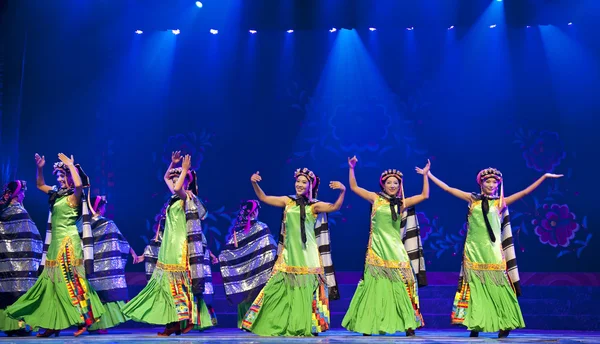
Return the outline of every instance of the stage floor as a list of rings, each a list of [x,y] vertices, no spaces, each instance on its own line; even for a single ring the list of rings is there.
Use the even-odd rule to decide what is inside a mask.
[[[64,342],[126,343],[130,344],[166,341],[177,341],[183,343],[271,343],[292,342],[331,343],[365,343],[369,342],[386,343],[409,341],[413,343],[444,343],[463,342],[467,341],[471,343],[497,341],[496,334],[483,334],[478,338],[469,338],[467,330],[426,330],[418,331],[416,337],[406,338],[404,334],[367,337],[340,329],[331,330],[317,337],[305,338],[261,337],[235,329],[214,329],[202,333],[192,332],[185,335],[164,338],[155,336],[162,328],[154,329],[116,329],[105,335],[94,335],[86,334],[76,338],[72,337],[73,331],[65,331],[57,338],[14,337],[10,338],[0,336],[0,342],[6,343],[11,342],[17,343]],[[517,330],[510,334],[509,338],[501,340],[518,343],[600,343],[600,332],[558,331],[539,331]]]

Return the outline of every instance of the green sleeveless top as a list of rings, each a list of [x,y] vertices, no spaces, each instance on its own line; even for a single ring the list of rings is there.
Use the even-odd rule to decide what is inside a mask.
[[[316,216],[313,212],[313,205],[305,205],[306,219],[305,218],[306,241],[306,245],[303,245],[301,236],[300,215],[300,207],[294,200],[290,199],[286,205],[284,212],[284,224],[285,228],[284,247],[275,265],[275,270],[298,274],[322,274],[323,270],[314,231],[316,220]]]
[[[158,260],[157,267],[167,271],[186,271],[188,266],[187,255],[187,230],[186,219],[183,200],[178,200],[167,207],[164,232],[162,241],[158,256]]]
[[[56,260],[59,253],[63,250],[65,245],[70,242],[72,246],[71,252],[73,252],[75,258],[79,260],[83,259],[83,247],[76,223],[80,217],[79,206],[72,207],[68,201],[69,196],[67,195],[56,200],[52,208],[51,222],[52,230],[52,236],[50,245],[47,254],[47,261]],[[83,261],[76,261],[74,265],[81,265]],[[51,264],[46,263],[49,267]]]
[[[478,200],[471,203],[468,218],[468,232],[466,237],[464,253],[467,263],[476,263],[475,269],[480,270],[504,270],[504,259],[501,236],[501,216],[499,206],[499,200],[489,200],[489,207],[488,218],[493,232],[496,238],[495,242],[491,241],[485,222],[481,202],[482,201]]]
[[[401,230],[401,216],[399,215],[397,221],[393,221],[389,201],[383,197],[379,196],[372,206],[371,221],[371,230],[367,255],[367,264],[392,268],[408,268],[410,263],[407,253],[402,241]]]

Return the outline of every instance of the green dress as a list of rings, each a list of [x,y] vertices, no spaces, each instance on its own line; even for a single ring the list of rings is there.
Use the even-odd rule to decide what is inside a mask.
[[[373,205],[371,216],[371,229],[363,277],[359,283],[348,310],[342,322],[342,326],[351,331],[367,334],[378,334],[393,333],[422,327],[424,323],[419,308],[418,291],[408,255],[402,241],[400,215],[397,220],[393,222],[389,201],[380,195]]]
[[[122,310],[124,315],[135,321],[153,324],[164,325],[177,322],[191,322],[199,328],[212,327],[212,320],[207,307],[202,298],[193,294],[192,289],[188,258],[188,249],[186,219],[183,200],[179,199],[167,207],[164,235],[158,256],[158,261],[151,278],[145,288],[135,297],[128,302]]]
[[[283,245],[273,269],[273,274],[263,289],[254,301],[242,323],[242,328],[262,336],[309,336],[329,329],[329,304],[327,287],[323,277],[324,271],[319,253],[314,231],[317,216],[313,213],[313,205],[306,205],[305,212],[306,243],[304,246],[301,237],[300,206],[291,198],[284,209],[284,234]]]
[[[465,325],[469,330],[485,332],[495,332],[501,330],[509,330],[526,327],[525,325],[515,292],[506,272],[506,264],[501,241],[501,221],[499,203],[498,199],[490,200],[488,218],[497,241],[492,242],[483,217],[482,204],[481,200],[474,201],[470,206],[468,221],[468,231],[465,244],[463,262],[463,273],[455,299],[452,314],[452,323]]]
[[[83,248],[76,224],[80,217],[78,207],[72,207],[68,201],[69,196],[63,196],[54,203],[52,210],[51,221],[52,231],[51,242],[48,248],[44,269],[34,285],[12,305],[6,309],[6,314],[15,319],[23,319],[28,325],[45,329],[60,330],[76,325],[90,326],[100,318],[105,311],[96,292],[91,287],[85,276],[85,270],[83,264]]]

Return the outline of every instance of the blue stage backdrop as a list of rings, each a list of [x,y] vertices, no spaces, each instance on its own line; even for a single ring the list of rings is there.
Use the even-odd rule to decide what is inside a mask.
[[[384,169],[395,168],[404,172],[406,195],[420,193],[422,177],[413,170],[431,160],[433,173],[450,185],[466,191],[477,191],[476,172],[491,166],[503,171],[507,195],[519,191],[547,172],[565,174],[563,179],[545,181],[540,188],[511,207],[512,224],[521,272],[600,272],[596,172],[600,77],[598,29],[580,25],[509,27],[503,24],[501,3],[492,2],[471,27],[461,30],[437,26],[345,30],[264,30],[253,34],[238,28],[220,29],[217,35],[182,25],[179,36],[168,30],[146,30],[142,35],[121,28],[127,12],[90,20],[93,12],[82,3],[70,11],[50,9],[43,21],[11,39],[16,49],[4,58],[15,72],[24,66],[24,75],[5,79],[2,88],[22,91],[21,107],[8,102],[2,116],[19,116],[17,135],[6,125],[2,131],[7,150],[2,152],[3,181],[15,177],[27,180],[31,186],[24,203],[41,229],[45,227],[47,207],[45,196],[35,190],[34,152],[47,156],[46,181],[52,181],[51,166],[58,152],[72,154],[92,178],[92,192],[108,195],[110,215],[139,254],[154,233],[155,217],[170,194],[161,179],[174,149],[192,155],[193,166],[198,170],[200,197],[205,201],[210,213],[204,224],[211,249],[218,253],[240,200],[254,197],[250,182],[251,174],[260,170],[267,195],[293,194],[293,171],[300,166],[312,169],[323,179],[319,199],[333,201],[338,193],[328,189],[328,180],[338,180],[348,186],[347,157],[358,156],[357,183],[368,190],[378,191],[378,176]],[[431,184],[431,198],[417,207],[429,271],[458,271],[466,229],[467,205]],[[333,259],[338,270],[361,271],[369,232],[369,204],[349,191],[342,210],[331,215]],[[277,233],[282,210],[263,205],[260,217]],[[141,266],[130,266],[132,271],[141,271]]]

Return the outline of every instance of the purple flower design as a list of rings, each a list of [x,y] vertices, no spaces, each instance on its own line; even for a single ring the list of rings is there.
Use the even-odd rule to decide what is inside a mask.
[[[164,145],[163,150],[162,159],[165,164],[168,164],[171,160],[171,153],[174,151],[181,151],[182,155],[190,154],[192,157],[192,168],[197,169],[200,167],[204,157],[205,148],[211,145],[210,140],[213,135],[203,130],[198,136],[196,133],[179,134],[169,137],[167,144]]]
[[[532,220],[532,223],[535,227],[534,231],[539,237],[540,242],[555,247],[559,246],[566,247],[570,246],[570,241],[575,237],[575,233],[579,230],[579,224],[575,221],[576,217],[575,214],[570,211],[568,205],[564,204],[563,205],[555,204],[545,204],[536,212],[540,215],[536,219]]]
[[[519,139],[515,141],[521,145],[522,155],[526,162],[528,168],[532,168],[539,172],[552,172],[561,162],[566,156],[563,143],[557,132],[544,131],[538,132],[540,133],[532,132],[526,134],[521,130],[517,135]]]
[[[421,240],[424,241],[428,239],[433,230],[433,228],[429,219],[424,212],[417,212],[416,214],[419,225],[420,231]]]

